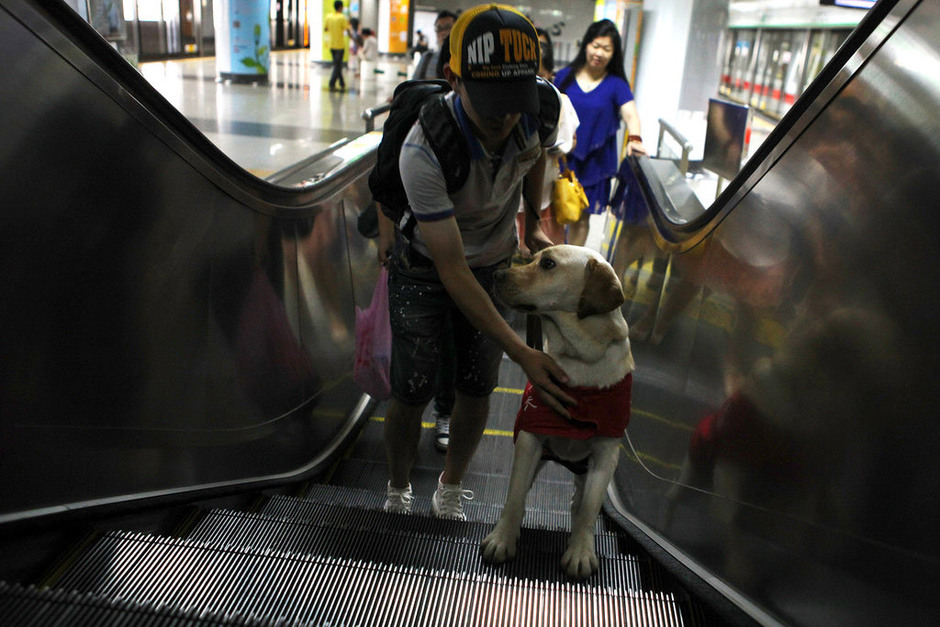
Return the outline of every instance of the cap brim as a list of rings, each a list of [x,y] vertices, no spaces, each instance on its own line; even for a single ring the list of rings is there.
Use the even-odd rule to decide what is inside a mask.
[[[488,117],[498,116],[515,113],[526,113],[537,115],[540,108],[537,85],[535,77],[529,77],[519,81],[486,82],[482,81],[464,81],[463,83],[471,100],[472,106],[481,116]]]

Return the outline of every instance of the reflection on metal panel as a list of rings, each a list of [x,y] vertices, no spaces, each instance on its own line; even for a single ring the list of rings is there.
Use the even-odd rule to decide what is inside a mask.
[[[88,37],[65,16],[48,20],[43,5],[3,0],[0,15],[0,137],[2,220],[0,254],[5,275],[0,285],[0,484],[0,522],[103,502],[289,476],[305,469],[344,431],[361,395],[351,380],[355,293],[350,266],[374,261],[374,251],[355,234],[349,214],[364,207],[365,176],[372,164],[360,157],[321,186],[289,189],[261,182],[233,165],[172,110],[130,68],[122,75],[122,60],[100,40]]]
[[[940,405],[937,318],[940,301],[940,235],[935,225],[940,184],[940,136],[935,112],[940,103],[938,31],[940,16],[938,3],[900,3],[886,24],[900,23],[879,48],[870,47],[850,64],[857,70],[810,123],[796,126],[801,134],[703,242],[672,259],[663,289],[650,293],[642,284],[630,312],[637,368],[634,404],[649,410],[634,417],[627,434],[638,455],[622,461],[616,481],[619,497],[639,520],[677,547],[687,558],[787,624],[922,624],[936,619],[940,578],[940,456],[940,425],[931,409]]]

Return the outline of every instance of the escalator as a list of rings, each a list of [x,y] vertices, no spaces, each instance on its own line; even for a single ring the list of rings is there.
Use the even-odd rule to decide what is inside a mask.
[[[587,583],[565,580],[559,565],[567,520],[568,478],[546,472],[524,541],[526,555],[507,568],[489,568],[478,557],[479,540],[494,521],[505,494],[511,453],[511,422],[523,383],[519,368],[506,361],[498,420],[465,484],[476,492],[468,525],[432,519],[420,497],[414,518],[383,513],[385,471],[381,418],[385,409],[363,396],[351,379],[355,307],[368,305],[377,272],[374,244],[358,235],[354,223],[370,199],[365,179],[375,160],[375,140],[367,135],[261,181],[245,172],[216,149],[64,4],[50,1],[2,0],[2,83],[3,217],[2,354],[0,558],[0,615],[5,625],[193,624],[480,624],[572,620],[597,615],[597,622],[704,624],[710,614],[610,521],[598,520],[604,570]],[[419,495],[430,495],[442,458],[429,446],[413,481]]]
[[[713,610],[694,598],[641,547],[607,517],[599,517],[596,531],[601,570],[584,583],[566,578],[560,566],[570,519],[567,509],[571,486],[564,469],[545,469],[532,492],[517,558],[503,567],[489,566],[479,557],[479,543],[496,521],[506,490],[512,451],[511,437],[489,433],[463,484],[476,494],[465,506],[470,522],[439,520],[430,516],[430,499],[442,459],[426,436],[412,482],[417,496],[413,516],[384,514],[384,468],[381,423],[376,419],[367,424],[347,454],[325,475],[315,481],[264,494],[236,510],[230,507],[195,507],[174,521],[175,527],[159,534],[99,523],[52,564],[33,586],[5,585],[0,591],[0,613],[16,625],[197,624],[526,625],[592,624],[687,625],[726,624]],[[516,386],[523,375],[509,363],[501,380]],[[512,420],[507,406],[520,396],[506,392],[498,421]]]
[[[368,305],[376,276],[374,244],[356,234],[355,221],[371,200],[365,180],[375,160],[374,140],[361,137],[326,159],[312,159],[263,182],[222,155],[67,7],[53,0],[0,0],[0,132],[3,280],[0,284],[0,618],[8,625],[185,625],[210,624],[517,625],[919,624],[937,615],[939,489],[935,387],[938,243],[930,203],[937,193],[936,73],[918,71],[938,61],[935,37],[940,11],[927,1],[881,2],[860,26],[715,204],[697,215],[677,206],[651,166],[636,164],[651,209],[656,244],[670,257],[661,288],[649,287],[646,266],[624,309],[632,326],[651,330],[633,339],[637,364],[633,412],[608,504],[597,522],[600,572],[583,583],[565,578],[558,566],[569,521],[567,471],[548,465],[532,488],[517,560],[498,568],[481,563],[477,549],[505,498],[522,373],[505,360],[486,435],[465,479],[469,523],[436,520],[426,514],[442,460],[424,436],[414,477],[416,516],[382,513],[386,477],[382,439],[383,406],[363,397],[351,379],[355,307]]]

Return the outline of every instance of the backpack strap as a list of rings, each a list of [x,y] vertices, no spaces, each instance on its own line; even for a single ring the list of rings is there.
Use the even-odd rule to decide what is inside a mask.
[[[470,163],[470,148],[444,96],[439,96],[423,106],[418,117],[424,134],[442,169],[448,194],[454,193],[463,187],[469,175]]]

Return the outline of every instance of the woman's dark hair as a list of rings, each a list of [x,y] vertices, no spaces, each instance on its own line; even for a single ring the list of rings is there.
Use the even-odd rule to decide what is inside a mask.
[[[540,42],[540,47],[541,61],[542,65],[548,72],[553,73],[554,71],[553,45],[550,35],[546,29],[538,27],[537,26],[536,31],[539,36],[545,38],[546,42]]]
[[[604,19],[593,23],[586,30],[578,53],[575,58],[569,65],[570,70],[564,81],[558,87],[560,91],[565,92],[567,88],[575,78],[577,73],[586,63],[586,48],[593,41],[599,37],[610,37],[613,47],[613,54],[607,66],[607,72],[622,79],[627,80],[624,68],[624,61],[621,38],[616,26],[610,19]]]

